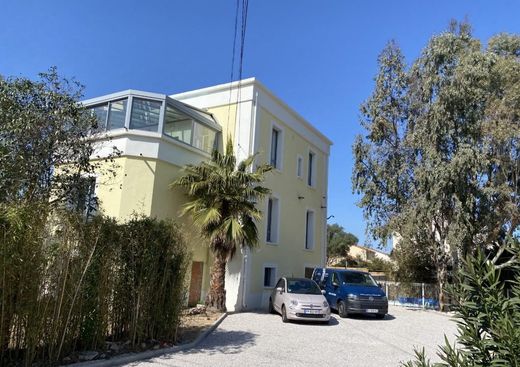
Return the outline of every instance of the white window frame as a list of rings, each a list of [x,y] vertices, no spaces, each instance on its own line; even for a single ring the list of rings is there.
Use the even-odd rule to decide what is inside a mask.
[[[278,268],[277,264],[271,263],[264,263],[262,267],[262,285],[264,289],[270,289],[274,288],[278,280]],[[267,286],[265,284],[265,272],[266,268],[270,268],[273,269],[271,274],[272,284],[273,285]]]
[[[265,214],[266,221],[265,230],[266,228],[265,235],[265,240],[267,244],[274,245],[279,245],[280,229],[280,221],[281,203],[280,198],[277,194],[272,194],[267,198]],[[269,225],[269,200],[272,200],[277,203],[276,211],[272,211],[271,218],[272,222],[271,227],[270,239],[268,241]],[[273,224],[275,229],[274,234],[274,238],[273,235]],[[273,212],[275,214],[273,219]]]
[[[305,212],[305,224],[304,229],[305,227],[304,236],[304,249],[308,251],[313,251],[315,247],[315,239],[316,231],[315,233],[316,221],[316,211],[312,209],[308,208],[307,208]],[[312,213],[312,226],[309,226],[309,214]]]
[[[269,154],[267,158],[269,164],[271,164],[272,150],[273,148],[272,144],[273,140],[273,130],[276,130],[278,133],[277,147],[276,154],[276,164],[272,167],[276,170],[281,171],[283,170],[283,163],[284,141],[284,129],[278,124],[273,121],[271,125],[269,137]]]
[[[314,188],[316,187],[317,167],[317,154],[314,150],[310,149],[308,151],[307,178],[307,185],[310,187]],[[310,158],[311,154],[313,158],[311,163]]]
[[[303,179],[304,167],[304,159],[302,155],[298,154],[296,158],[296,177],[300,179]]]

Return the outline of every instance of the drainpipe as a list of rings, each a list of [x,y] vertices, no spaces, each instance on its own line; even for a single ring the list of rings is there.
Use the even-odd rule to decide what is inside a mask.
[[[248,261],[250,250],[248,247],[244,247],[240,250],[243,256],[242,267],[242,277],[241,281],[242,283],[241,306],[243,310],[247,308],[246,298],[247,292],[248,266]],[[256,145],[255,147],[256,141],[255,142],[256,130],[257,104],[258,97],[258,93],[259,92],[255,91],[254,96],[252,103],[252,107],[251,116],[249,153],[250,155],[255,153]]]
[[[247,283],[247,274],[248,262],[249,248],[245,248],[243,247],[241,251],[242,255],[243,255],[242,266],[242,274],[241,281],[242,285],[241,304],[241,310],[243,310],[247,309],[246,297],[247,291],[246,293]]]

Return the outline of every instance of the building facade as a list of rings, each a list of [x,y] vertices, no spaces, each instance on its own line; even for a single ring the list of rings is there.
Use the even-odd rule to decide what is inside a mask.
[[[122,154],[115,159],[116,166],[114,175],[101,173],[96,177],[96,195],[105,214],[123,220],[136,213],[163,219],[173,218],[182,225],[191,247],[192,261],[190,272],[190,303],[203,301],[209,286],[209,274],[212,258],[204,239],[200,238],[187,217],[180,217],[179,212],[186,199],[181,190],[170,188],[169,184],[180,176],[183,165],[209,160],[212,149],[222,149],[228,136],[233,140],[236,155],[239,160],[256,153],[258,163],[269,163],[275,168],[267,175],[265,184],[273,193],[258,205],[264,214],[259,224],[259,245],[253,249],[243,248],[228,265],[226,276],[226,305],[228,310],[237,311],[265,307],[272,288],[279,276],[304,276],[309,274],[315,266],[324,266],[326,259],[326,235],[328,163],[331,141],[279,99],[256,79],[252,79],[200,89],[170,96],[130,90],[87,100],[82,103],[98,117],[100,131],[96,134],[97,150],[92,159],[103,159],[115,146]]]

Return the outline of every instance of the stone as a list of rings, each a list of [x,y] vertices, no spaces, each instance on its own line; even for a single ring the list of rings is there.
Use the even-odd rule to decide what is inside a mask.
[[[89,361],[94,360],[97,356],[98,358],[99,353],[95,351],[87,351],[79,353],[79,360],[82,361]]]

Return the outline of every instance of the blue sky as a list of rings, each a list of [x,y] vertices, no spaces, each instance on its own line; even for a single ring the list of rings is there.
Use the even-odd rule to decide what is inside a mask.
[[[506,0],[369,1],[365,0],[250,0],[244,59],[243,77],[255,76],[282,99],[334,141],[330,158],[328,211],[332,219],[360,238],[362,244],[365,240],[365,226],[361,209],[356,206],[357,199],[351,188],[352,157],[351,148],[355,135],[362,132],[358,122],[360,103],[370,95],[377,70],[377,56],[388,41],[395,38],[410,62],[417,57],[431,36],[446,29],[450,19],[468,19],[473,26],[475,36],[485,41],[492,35],[501,32],[520,33],[520,1]],[[170,94],[221,83],[229,82],[233,41],[235,0],[119,1],[56,1],[16,1],[0,0],[0,75],[33,77],[55,64],[62,75],[76,78],[86,85],[85,98],[131,88]]]

